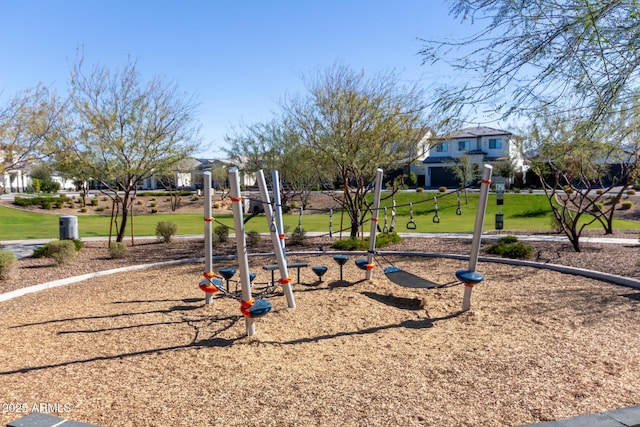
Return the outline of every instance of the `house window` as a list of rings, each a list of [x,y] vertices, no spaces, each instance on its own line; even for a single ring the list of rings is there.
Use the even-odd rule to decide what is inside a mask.
[[[489,148],[492,149],[500,149],[502,148],[501,139],[489,139]]]
[[[469,141],[459,141],[458,144],[458,151],[465,151],[469,150]]]
[[[442,142],[437,145],[436,150],[438,152],[447,152],[448,150],[448,143],[446,142]]]

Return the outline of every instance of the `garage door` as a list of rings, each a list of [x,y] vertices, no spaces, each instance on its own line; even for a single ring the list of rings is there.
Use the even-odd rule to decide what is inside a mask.
[[[459,181],[455,174],[447,168],[443,167],[435,167],[430,169],[431,173],[431,187],[439,187],[443,186],[448,187],[456,187],[459,185]]]

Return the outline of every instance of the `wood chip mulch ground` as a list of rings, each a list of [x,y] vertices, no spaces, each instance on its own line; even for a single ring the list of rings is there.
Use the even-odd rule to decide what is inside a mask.
[[[467,266],[466,261],[430,258],[397,257],[387,261],[428,280],[452,286],[435,290],[409,289],[391,283],[377,268],[370,282],[351,262],[345,265],[343,282],[331,256],[291,256],[291,260],[330,267],[320,283],[308,267],[301,270],[301,282],[293,285],[297,308],[291,309],[280,291],[268,296],[273,305],[272,312],[256,321],[256,335],[246,338],[245,319],[240,315],[238,301],[218,296],[207,306],[198,285],[204,266],[200,263],[114,274],[31,294],[1,303],[0,335],[0,426],[44,405],[55,415],[103,426],[221,426],[366,425],[509,426],[611,410],[640,403],[640,291],[547,270],[480,262],[477,269],[486,279],[473,290],[471,311],[460,312],[464,287],[455,283],[454,271]],[[203,256],[202,239],[181,239],[167,245],[150,241],[137,243],[123,260],[108,260],[105,242],[89,242],[72,265],[54,268],[48,260],[24,259],[14,280],[0,282],[0,293],[56,278],[130,264]],[[586,245],[583,253],[575,254],[564,243],[534,242],[536,260],[577,266],[640,278],[638,246]],[[394,250],[469,254],[470,242],[450,239],[407,239]],[[272,257],[251,257],[251,270],[258,273],[257,283],[271,279],[262,266],[276,262]],[[311,241],[305,250],[326,249],[330,241]],[[267,241],[251,252],[271,252]],[[215,262],[214,269],[235,265],[233,261]],[[234,252],[233,244],[217,248],[219,253]]]

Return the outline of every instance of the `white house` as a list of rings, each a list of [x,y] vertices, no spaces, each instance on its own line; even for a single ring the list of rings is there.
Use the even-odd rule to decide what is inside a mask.
[[[484,163],[494,165],[498,162],[510,159],[515,167],[516,172],[523,172],[524,164],[523,157],[515,143],[513,135],[507,131],[478,126],[459,130],[438,138],[431,138],[431,147],[426,153],[422,162],[422,168],[416,165],[412,168],[418,179],[418,186],[431,187],[456,187],[461,184],[452,169],[460,158],[465,156],[471,164],[477,165],[480,171]],[[506,181],[507,177],[500,177],[494,173],[494,182]]]

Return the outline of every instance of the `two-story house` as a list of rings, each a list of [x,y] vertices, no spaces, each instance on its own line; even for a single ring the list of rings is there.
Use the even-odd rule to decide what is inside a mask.
[[[426,152],[421,164],[415,164],[411,167],[418,179],[418,186],[431,187],[456,187],[460,185],[460,180],[456,175],[453,169],[462,159],[482,170],[482,164],[489,164],[494,165],[501,161],[507,160],[511,161],[515,168],[515,172],[523,172],[524,163],[523,157],[516,145],[512,134],[507,131],[479,126],[456,131],[441,137],[430,137],[430,149]],[[504,182],[513,177],[501,177],[494,173],[494,182]]]

